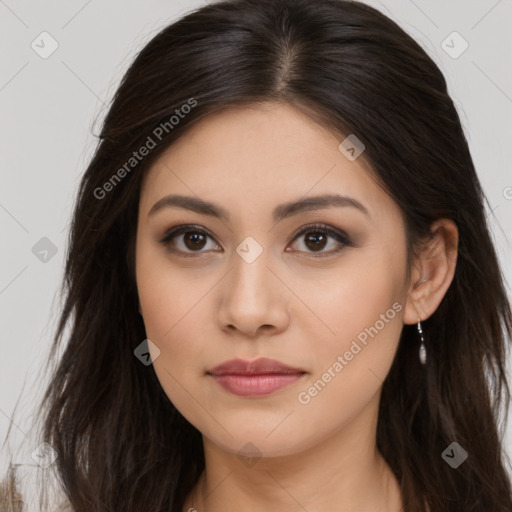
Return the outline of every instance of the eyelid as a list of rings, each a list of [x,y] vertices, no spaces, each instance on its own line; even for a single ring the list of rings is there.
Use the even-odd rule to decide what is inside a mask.
[[[214,240],[218,243],[213,235],[205,228],[203,226],[190,224],[181,224],[167,230],[164,235],[159,241],[161,243],[165,243],[171,238],[179,234],[189,231],[198,231],[203,232]]]
[[[347,243],[350,241],[348,235],[344,231],[337,228],[332,227],[326,224],[320,223],[313,223],[302,227],[297,230],[292,237],[292,241],[301,235],[311,231],[317,230],[321,230],[337,239],[342,239],[340,240]]]

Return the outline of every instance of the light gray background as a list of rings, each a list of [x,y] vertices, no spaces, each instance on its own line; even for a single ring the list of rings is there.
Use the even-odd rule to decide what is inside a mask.
[[[207,2],[191,1],[53,1],[37,2],[0,0],[0,98],[1,184],[0,193],[1,257],[0,294],[1,322],[0,393],[0,441],[4,439],[17,399],[21,398],[15,418],[14,439],[26,446],[24,453],[14,453],[14,460],[21,464],[34,464],[29,455],[39,441],[31,438],[30,416],[45,382],[43,362],[55,327],[59,303],[55,298],[62,275],[68,224],[78,183],[94,148],[93,121],[101,118],[122,75],[138,50],[162,27],[189,10]],[[484,1],[480,0],[394,0],[386,2],[368,1],[397,22],[422,45],[442,70],[461,116],[477,170],[490,203],[489,216],[506,279],[511,283],[512,263],[509,239],[512,232],[512,76],[512,4],[511,0]],[[468,49],[455,60],[445,52],[441,43],[455,30],[469,43]],[[43,237],[48,237],[58,250],[45,264],[33,254],[32,247]],[[45,30],[58,44],[57,50],[45,60],[31,48],[32,42],[50,49],[49,36],[39,36]],[[512,429],[509,425],[506,438],[507,453],[512,454]],[[0,458],[1,465],[10,453],[3,449]],[[454,50],[460,49],[460,41],[454,40]]]

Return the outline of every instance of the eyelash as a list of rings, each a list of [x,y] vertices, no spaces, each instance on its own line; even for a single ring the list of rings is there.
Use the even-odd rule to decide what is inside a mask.
[[[341,246],[337,249],[325,252],[303,251],[298,252],[305,252],[317,258],[330,256],[339,252],[345,247],[352,246],[352,243],[349,238],[344,232],[336,230],[324,224],[319,224],[307,225],[292,237],[292,242],[298,238],[308,233],[317,231],[325,234],[335,239]],[[211,235],[205,230],[195,225],[183,225],[168,230],[165,235],[159,242],[172,252],[184,257],[194,257],[204,251],[200,250],[187,252],[177,249],[171,247],[171,240],[181,234],[193,231],[193,232],[205,235],[214,240],[217,245],[219,245]]]

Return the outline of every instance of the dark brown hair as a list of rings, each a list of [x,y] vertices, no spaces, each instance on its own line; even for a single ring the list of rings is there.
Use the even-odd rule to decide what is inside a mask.
[[[430,361],[423,369],[417,358],[418,341],[415,326],[404,325],[394,363],[383,385],[376,444],[399,480],[406,512],[461,512],[511,512],[511,487],[498,428],[501,407],[508,408],[510,392],[505,376],[506,341],[512,335],[512,315],[486,219],[485,197],[477,177],[463,129],[441,71],[423,49],[393,21],[375,9],[359,2],[330,0],[226,0],[197,9],[158,33],[140,52],[122,80],[103,123],[96,152],[81,181],[72,221],[63,287],[67,294],[52,351],[59,354],[66,325],[71,329],[41,406],[44,416],[43,438],[59,453],[54,466],[67,499],[75,512],[181,511],[186,497],[205,468],[201,433],[185,419],[164,394],[152,366],[146,367],[134,356],[134,349],[147,337],[138,310],[134,263],[134,249],[140,188],[143,177],[157,157],[200,119],[226,107],[272,101],[288,102],[338,134],[355,134],[366,146],[363,156],[375,177],[403,210],[411,254],[427,236],[432,222],[443,217],[452,219],[459,228],[459,251],[454,279],[437,311],[423,324]],[[99,199],[98,192],[164,122],[167,126],[154,149]],[[454,441],[469,451],[468,460],[453,470],[440,455]],[[176,123],[169,123],[170,116],[192,99],[197,103]]]

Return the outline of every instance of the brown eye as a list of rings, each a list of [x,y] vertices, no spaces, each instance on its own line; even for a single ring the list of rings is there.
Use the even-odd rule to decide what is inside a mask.
[[[196,231],[188,231],[184,233],[184,242],[187,248],[194,250],[202,249],[205,246],[207,237],[200,232]]]
[[[191,253],[199,253],[207,252],[207,249],[219,250],[219,246],[215,242],[212,236],[202,229],[198,229],[193,226],[180,226],[169,231],[160,242],[172,252],[181,254],[185,256],[194,255]],[[211,245],[208,247],[209,241]]]
[[[296,235],[294,239],[299,246],[294,249],[300,252],[310,253],[314,256],[328,256],[337,253],[345,247],[352,245],[350,239],[345,233],[323,225],[313,225],[305,228]],[[330,250],[324,250],[327,246]]]
[[[310,234],[306,235],[305,239],[305,243],[307,247],[314,251],[321,250],[326,246],[327,242],[327,237],[324,233],[320,232],[310,232]]]

